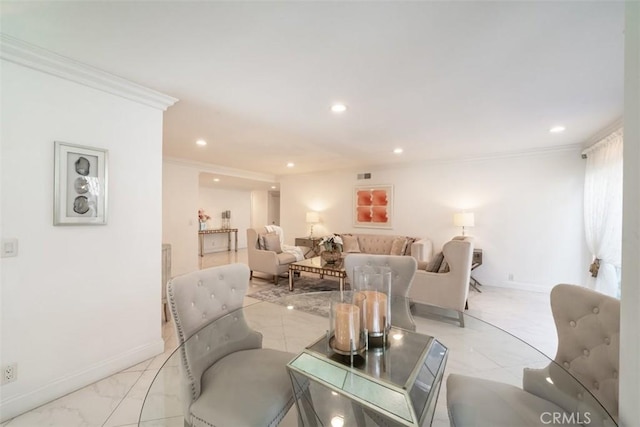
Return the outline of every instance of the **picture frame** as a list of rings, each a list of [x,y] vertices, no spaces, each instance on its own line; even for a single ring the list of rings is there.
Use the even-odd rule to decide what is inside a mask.
[[[353,223],[354,227],[391,229],[393,226],[393,185],[371,185],[369,186],[355,186],[353,194]]]
[[[108,180],[108,150],[93,147],[71,144],[55,140],[54,145],[54,226],[73,225],[103,225],[107,224]]]

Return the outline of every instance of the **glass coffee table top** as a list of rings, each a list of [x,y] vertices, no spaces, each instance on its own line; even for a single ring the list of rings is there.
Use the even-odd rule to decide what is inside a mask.
[[[449,426],[446,404],[446,377],[453,373],[486,379],[522,388],[524,369],[542,369],[552,364],[561,369],[544,354],[509,333],[472,316],[464,315],[465,328],[460,328],[457,323],[434,319],[432,314],[437,308],[418,305],[412,311],[417,333],[434,337],[448,349],[448,358],[432,424],[439,427]],[[243,308],[244,316],[251,327],[263,334],[263,347],[291,352],[293,358],[326,334],[329,322],[328,318],[318,314],[328,313],[331,299],[339,297],[339,292],[318,292],[290,296],[273,302],[251,302]],[[150,386],[141,410],[139,426],[184,426],[180,393],[179,351],[176,349],[161,367]],[[297,309],[296,304],[297,296],[305,301],[301,308],[307,307],[310,299],[318,302],[313,314]],[[298,425],[295,404],[281,424],[286,427]],[[584,396],[592,395],[571,376],[572,390],[581,389]],[[607,425],[616,426],[615,422],[609,418]],[[598,413],[607,413],[602,407],[597,407]],[[557,390],[561,394],[565,392]]]

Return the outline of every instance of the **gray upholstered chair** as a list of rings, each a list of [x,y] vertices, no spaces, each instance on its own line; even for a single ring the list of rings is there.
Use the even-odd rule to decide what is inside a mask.
[[[440,307],[451,310],[455,310],[461,327],[465,327],[463,313],[468,296],[472,258],[474,246],[472,238],[466,237],[462,240],[456,238],[445,243],[442,249],[442,254],[448,266],[448,271],[442,272],[431,272],[424,269],[426,265],[417,270],[412,287],[410,288],[409,295],[412,301]]]
[[[562,284],[554,287],[551,293],[551,305],[558,336],[558,347],[554,362],[542,369],[524,369],[522,388],[487,380],[454,374],[449,375],[447,382],[447,403],[451,425],[455,427],[548,426],[554,413],[562,414],[557,419],[578,422],[554,423],[552,425],[588,425],[592,427],[613,425],[618,415],[618,389],[620,306],[619,300],[579,286]]]
[[[168,284],[167,293],[179,343],[183,407],[185,426],[273,426],[280,422],[294,402],[292,389],[285,365],[293,358],[293,354],[270,349],[262,349],[262,335],[249,327],[244,318],[242,309],[243,301],[249,282],[249,269],[244,264],[231,264],[190,273],[173,278]]]
[[[391,294],[402,298],[392,299],[391,310],[391,324],[405,329],[412,330],[416,329],[415,323],[410,312],[408,293],[415,275],[417,267],[417,262],[414,257],[404,256],[380,255],[358,254],[350,254],[345,257],[344,266],[350,283],[354,283],[354,267],[364,265],[390,267],[392,274]]]

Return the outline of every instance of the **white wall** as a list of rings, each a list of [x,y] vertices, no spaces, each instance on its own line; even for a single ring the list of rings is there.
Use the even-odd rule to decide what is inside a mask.
[[[238,228],[238,248],[246,248],[246,229],[250,227],[251,215],[251,191],[230,190],[216,189],[205,187],[199,187],[199,207],[204,209],[207,214],[211,216],[211,219],[207,221],[207,228],[221,228],[222,224],[221,212],[231,210],[231,216],[230,223],[232,228]],[[228,246],[228,234],[210,234],[205,236],[204,241],[204,253],[226,251]],[[234,247],[234,235],[231,238],[232,251]]]
[[[267,191],[256,191],[251,192],[251,228],[257,228],[262,227],[268,224],[268,199],[269,195]]]
[[[161,333],[161,189],[162,111],[120,97],[2,60],[1,165],[2,199],[2,237],[19,239],[19,256],[1,260],[2,312],[2,364],[18,363],[18,381],[3,386],[0,413],[6,419],[163,352]],[[109,149],[108,224],[101,226],[52,226],[54,146],[55,140]]]
[[[561,282],[582,283],[588,267],[589,257],[583,235],[583,197],[584,163],[576,149],[569,151],[533,154],[503,158],[433,163],[397,168],[371,170],[373,178],[366,181],[356,179],[356,174],[363,170],[281,177],[281,218],[287,243],[292,244],[294,237],[308,235],[308,226],[305,222],[305,212],[311,210],[320,211],[321,223],[314,227],[314,234],[337,232],[353,232],[410,235],[431,238],[437,252],[448,239],[461,232],[452,223],[453,213],[465,209],[475,213],[476,226],[468,232],[476,237],[476,246],[484,250],[484,264],[473,274],[483,284],[544,291]],[[393,230],[354,228],[352,224],[352,194],[354,185],[392,184],[394,188],[394,207]]]

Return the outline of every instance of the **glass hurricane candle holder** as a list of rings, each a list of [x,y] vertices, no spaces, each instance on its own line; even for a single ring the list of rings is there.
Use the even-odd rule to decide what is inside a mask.
[[[354,303],[354,293],[344,292],[338,300],[331,301],[330,320],[329,330],[327,332],[329,346],[332,351],[340,355],[349,356],[353,359],[353,355],[362,354],[366,349],[366,336],[362,328],[362,324],[361,319],[363,315],[361,307]]]
[[[354,266],[354,289],[355,293],[354,298],[364,314],[361,319],[361,328],[367,331],[368,335],[368,347],[385,347],[388,341],[387,337],[391,324],[391,283],[392,273],[390,267],[366,266]]]

